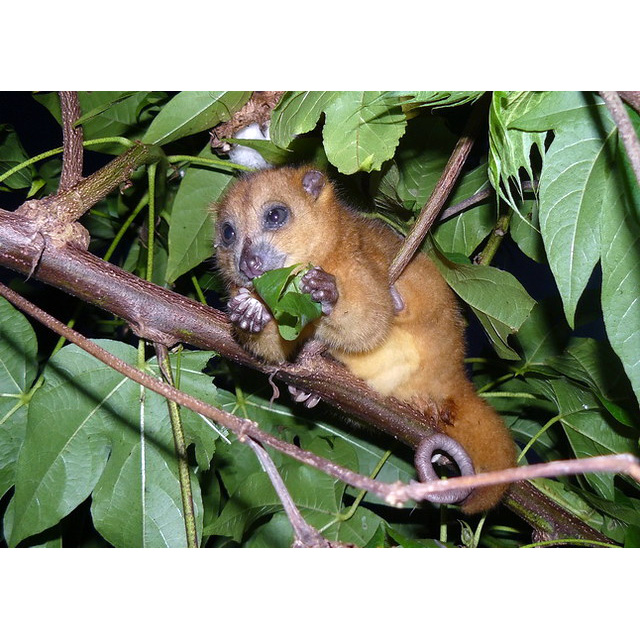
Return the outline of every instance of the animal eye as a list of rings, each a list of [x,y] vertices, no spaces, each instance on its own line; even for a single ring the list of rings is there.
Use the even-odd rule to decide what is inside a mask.
[[[229,223],[227,222],[222,225],[221,232],[221,239],[224,246],[229,246],[235,241],[236,235],[234,227]]]
[[[264,215],[264,228],[268,230],[274,230],[279,228],[285,224],[289,216],[289,209],[285,206],[280,204],[269,206]]]

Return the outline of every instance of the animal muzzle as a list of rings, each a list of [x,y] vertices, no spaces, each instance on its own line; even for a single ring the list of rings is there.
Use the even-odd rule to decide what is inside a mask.
[[[240,273],[249,280],[259,277],[267,271],[278,268],[283,266],[286,258],[284,254],[277,250],[274,246],[267,242],[254,242],[248,237],[243,245],[238,264],[238,268]]]
[[[254,245],[249,238],[245,243],[242,250],[239,262],[239,269],[242,274],[250,280],[261,275],[265,272],[264,262],[264,258],[258,246]]]

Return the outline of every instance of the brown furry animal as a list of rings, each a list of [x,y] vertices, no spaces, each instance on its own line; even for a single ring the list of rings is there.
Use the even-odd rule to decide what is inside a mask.
[[[327,345],[329,353],[381,394],[391,395],[419,407],[429,399],[447,407],[453,419],[445,432],[464,446],[478,473],[515,466],[515,446],[499,415],[477,395],[464,370],[463,324],[454,295],[429,258],[422,254],[416,255],[392,288],[388,283],[388,270],[402,240],[385,225],[352,212],[341,203],[323,173],[309,167],[272,169],[248,174],[233,185],[217,207],[216,247],[218,264],[230,292],[229,316],[237,331],[237,336],[246,349],[272,363],[292,359],[302,342],[312,336]],[[252,280],[266,271],[299,263],[316,265],[303,279],[303,287],[323,308],[323,316],[307,328],[295,343],[282,340],[270,313],[252,290]],[[469,513],[491,508],[501,499],[506,486],[479,488],[461,505]],[[308,400],[308,395],[300,395],[299,400]]]

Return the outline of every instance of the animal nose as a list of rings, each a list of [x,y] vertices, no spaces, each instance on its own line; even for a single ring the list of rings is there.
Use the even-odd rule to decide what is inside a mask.
[[[243,247],[239,263],[239,268],[243,275],[250,279],[257,277],[263,274],[265,270],[263,260],[259,252],[252,248],[252,244],[250,240],[247,240]]]

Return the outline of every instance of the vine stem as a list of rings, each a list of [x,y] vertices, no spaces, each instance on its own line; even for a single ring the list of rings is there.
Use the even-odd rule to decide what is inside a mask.
[[[0,183],[4,182],[9,177],[24,168],[32,165],[42,160],[58,155],[64,151],[63,147],[57,147],[43,152],[16,165],[1,175],[0,176]],[[105,138],[95,139],[82,142],[84,147],[88,147],[110,143],[117,143],[129,148],[136,144],[123,137],[109,137]]]
[[[187,547],[192,548],[198,548],[198,541],[190,472],[187,455],[187,447],[179,405],[167,397],[167,403],[178,465],[178,475],[183,509]],[[147,281],[153,281],[154,259],[154,236],[156,219],[155,194],[157,163],[149,164],[147,173],[148,181],[147,255],[146,276]],[[158,364],[162,375],[166,383],[172,387],[176,387],[173,377],[167,346],[160,343],[154,343]]]
[[[192,164],[217,167],[243,171],[247,172],[256,170],[255,169],[247,166],[236,164],[232,162],[214,158],[204,158],[196,156],[184,155],[174,155],[167,157],[168,162],[172,164],[176,164],[180,162],[185,162]]]
[[[480,265],[490,265],[508,230],[512,213],[510,209],[508,212],[500,216],[493,230],[493,231],[481,253],[474,262]]]
[[[190,473],[187,455],[187,449],[182,420],[179,409],[179,404],[167,398],[167,402],[178,464],[179,481],[183,508],[187,544],[188,548],[199,548]],[[156,343],[154,344],[157,359],[160,370],[166,383],[175,388],[167,346]]]

